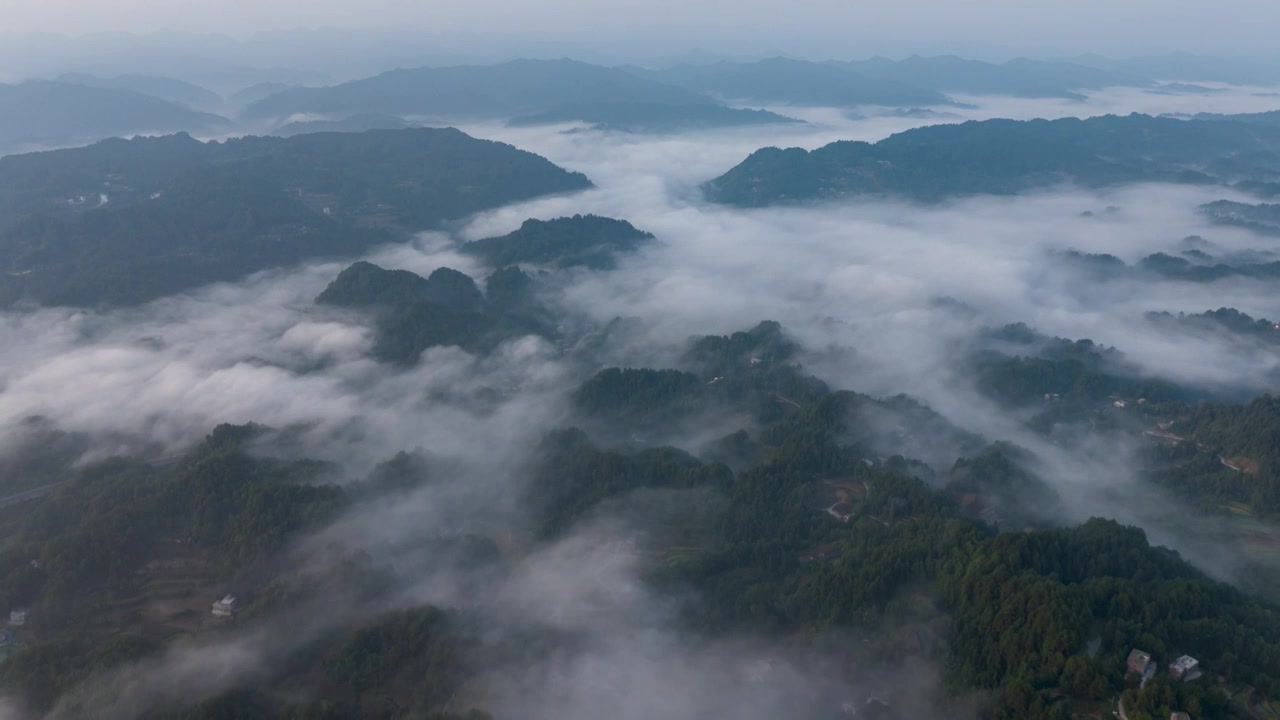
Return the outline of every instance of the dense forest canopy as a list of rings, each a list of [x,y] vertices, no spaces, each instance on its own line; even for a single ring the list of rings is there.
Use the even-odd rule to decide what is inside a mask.
[[[706,449],[708,458],[736,445],[735,469],[675,448],[629,443],[611,447],[579,428],[551,430],[535,450],[523,511],[533,532],[530,549],[561,539],[609,508],[660,492],[683,500],[654,506],[660,519],[646,547],[647,582],[693,594],[680,613],[685,632],[712,637],[754,628],[786,633],[856,629],[887,652],[895,641],[879,635],[883,622],[904,612],[902,597],[925,593],[948,615],[941,655],[953,686],[990,688],[989,718],[1062,717],[1122,694],[1138,718],[1170,705],[1194,709],[1203,717],[1230,717],[1231,704],[1215,678],[1267,695],[1280,691],[1280,612],[1204,575],[1170,551],[1150,545],[1142,530],[1096,519],[1076,527],[1054,528],[1048,509],[1057,501],[1052,490],[1026,468],[1027,451],[970,439],[954,465],[933,469],[900,456],[883,457],[882,412],[916,413],[915,429],[932,410],[906,398],[874,399],[804,381],[790,361],[800,350],[775,322],[748,331],[693,339],[685,356],[691,370],[711,373],[743,391],[720,392],[694,372],[610,369],[588,380],[573,394],[585,417],[648,418],[657,423],[714,406],[750,418],[740,433]],[[352,556],[319,576],[299,576],[266,561],[291,539],[378,498],[422,491],[442,481],[440,459],[400,454],[348,490],[315,482],[329,470],[321,463],[273,460],[256,454],[273,442],[268,428],[222,426],[173,466],[116,459],[81,472],[33,513],[6,522],[1,559],[7,605],[27,607],[49,634],[0,665],[0,681],[35,708],[47,707],[82,674],[153,656],[183,624],[141,625],[128,636],[102,635],[97,621],[133,592],[152,592],[172,553],[199,554],[203,577],[232,589],[254,582],[260,589],[243,594],[243,623],[265,618],[311,592],[359,581],[359,593],[372,600],[393,587],[392,571]],[[514,647],[493,644],[472,617],[430,606],[414,606],[335,626],[285,650],[271,672],[167,717],[387,717],[460,711],[452,699],[495,667],[510,662]],[[477,290],[449,270],[425,279],[363,265],[350,268],[328,293],[333,303],[478,302]],[[1135,646],[1165,662],[1190,653],[1213,672],[1201,681],[1140,689],[1124,676],[1124,660]],[[468,558],[457,568],[504,567],[490,540],[442,537],[435,556]],[[1183,421],[1208,443],[1242,436],[1206,407]],[[1001,531],[975,515],[966,498],[975,496],[1026,531]],[[1094,346],[1045,340],[1050,354],[1092,356]],[[1005,340],[1043,340],[1023,327],[998,332]],[[938,428],[895,447],[924,449]]]
[[[376,330],[374,353],[380,360],[405,365],[415,365],[424,349],[441,346],[457,346],[475,352],[486,352],[507,339],[531,334],[554,335],[555,329],[547,312],[536,299],[536,283],[515,266],[503,268],[493,274],[486,283],[487,297],[471,277],[451,268],[438,268],[425,278],[404,270],[387,270],[362,260],[345,269],[316,299],[317,304],[363,310],[373,316]]]
[[[137,303],[214,281],[235,279],[255,271],[318,257],[349,256],[412,232],[518,200],[590,187],[584,175],[566,172],[542,158],[501,143],[476,140],[454,129],[412,129],[351,134],[313,133],[285,139],[248,137],[219,143],[201,143],[185,135],[108,141],[81,149],[0,158],[0,306],[26,301],[44,304],[105,305]]]
[[[267,83],[229,99],[256,130],[276,133],[203,142],[183,133],[0,158],[0,614],[0,718],[206,720],[237,718],[409,720],[712,718],[1065,720],[1272,719],[1280,706],[1280,380],[1274,284],[1280,263],[1267,240],[1280,226],[1280,114],[1093,115],[1117,107],[1189,109],[1210,95],[1228,108],[1267,108],[1265,92],[1149,81],[1138,64],[914,57],[859,61],[670,61],[639,69],[549,59],[395,70],[326,87]],[[136,95],[142,106],[217,103],[197,86],[149,76],[63,77],[78,92]],[[983,120],[897,131],[927,122],[998,116],[1006,107],[1089,119]],[[543,152],[545,157],[437,125],[442,117]],[[813,150],[766,148],[708,184],[729,158],[783,139]]]
[[[475,240],[462,245],[462,252],[476,256],[493,267],[523,263],[564,267],[583,266],[595,269],[610,269],[614,266],[616,253],[634,251],[647,241],[654,239],[654,235],[636,228],[627,221],[591,215],[576,215],[544,221],[535,219],[526,220],[520,228],[506,235]]]
[[[1233,118],[1188,121],[1134,114],[1125,116],[1019,121],[999,119],[920,128],[900,133],[875,143],[840,141],[815,150],[767,148],[757,151],[736,167],[707,184],[707,195],[714,201],[733,205],[755,206],[863,195],[886,195],[928,201],[978,194],[1006,195],[1068,182],[1090,188],[1146,181],[1204,184],[1245,180],[1277,170],[1280,123],[1244,125]],[[1256,169],[1236,167],[1233,158],[1250,157]]]

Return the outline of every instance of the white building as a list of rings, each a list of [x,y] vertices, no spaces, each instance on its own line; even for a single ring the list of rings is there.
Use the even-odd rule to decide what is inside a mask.
[[[20,626],[25,625],[29,613],[25,610],[14,610],[10,612],[9,621],[9,625],[14,626]]]
[[[1196,679],[1202,675],[1199,665],[1198,660],[1189,656],[1185,655],[1176,659],[1169,667],[1170,673],[1176,677],[1187,681]]]
[[[212,615],[223,617],[229,617],[233,615],[237,608],[237,599],[231,595],[227,595],[221,600],[213,603],[212,610]]]

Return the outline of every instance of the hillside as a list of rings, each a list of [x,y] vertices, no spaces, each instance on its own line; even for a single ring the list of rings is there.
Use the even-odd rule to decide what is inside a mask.
[[[1083,99],[1080,91],[1115,86],[1147,87],[1154,83],[1138,75],[1094,68],[1068,62],[1032,60],[1020,57],[999,64],[949,56],[911,57],[897,61],[881,58],[838,64],[866,76],[901,83],[944,93],[961,93],[979,95],[1002,95],[1032,98],[1058,98]]]
[[[522,263],[553,265],[561,267],[585,266],[597,269],[613,268],[616,253],[634,251],[640,244],[653,239],[653,235],[637,229],[627,221],[590,215],[576,215],[545,221],[530,219],[525,221],[519,229],[503,236],[486,238],[466,243],[461,249],[464,253],[481,258],[487,264],[494,267]]]
[[[568,60],[519,60],[491,66],[462,66],[397,70],[331,87],[291,89],[250,104],[242,114],[249,119],[284,118],[297,113],[336,114],[375,113],[453,118],[504,117],[540,113],[571,104],[628,103],[693,104],[710,101],[700,94],[636,76],[625,71]]]
[[[543,312],[535,300],[531,279],[514,267],[491,275],[484,295],[472,277],[447,267],[438,268],[425,278],[405,270],[390,270],[362,261],[347,267],[316,299],[317,304],[363,311],[372,318],[375,333],[374,354],[379,360],[405,366],[415,365],[423,351],[437,346],[456,346],[473,353],[486,353],[504,340],[524,335],[551,335],[554,325],[542,321]]]
[[[139,302],[218,280],[230,280],[258,270],[324,256],[353,255],[374,244],[493,207],[550,193],[581,189],[591,185],[584,175],[566,172],[542,158],[504,144],[474,139],[454,129],[416,129],[355,134],[319,133],[285,139],[252,137],[220,143],[201,143],[186,136],[106,142],[83,149],[0,158],[0,305],[23,300],[45,304],[106,305]]]
[[[705,103],[676,105],[662,104],[610,103],[566,106],[538,114],[515,117],[507,123],[512,126],[532,126],[582,121],[599,130],[636,133],[668,133],[773,124],[800,124],[802,121],[765,110],[739,109]]]
[[[192,110],[169,101],[120,89],[105,88],[65,82],[30,81],[16,85],[0,85],[0,154],[38,148],[64,146],[96,141],[113,136],[181,131],[204,132],[224,128],[230,125],[225,118]]]
[[[810,106],[850,107],[859,105],[910,106],[943,104],[949,101],[942,93],[893,80],[870,77],[837,65],[782,58],[773,58],[751,63],[722,62],[709,65],[682,65],[655,71],[637,71],[653,79],[731,100]]]
[[[354,115],[338,120],[329,120],[296,121],[284,124],[268,134],[280,137],[291,137],[295,135],[322,132],[362,132],[370,130],[397,130],[412,127],[409,123],[397,116],[369,113]]]
[[[918,423],[933,410],[904,398],[875,399],[806,380],[790,361],[797,349],[774,322],[744,332],[692,339],[687,353],[693,371],[609,368],[581,381],[571,402],[593,433],[574,427],[548,427],[525,465],[515,517],[531,529],[515,562],[497,530],[474,532],[464,520],[431,529],[391,563],[335,542],[295,545],[307,564],[278,562],[291,540],[388,504],[412,507],[416,492],[450,482],[439,459],[404,452],[342,486],[325,482],[326,464],[260,455],[285,436],[259,426],[220,426],[173,465],[118,459],[78,471],[30,513],[4,516],[0,528],[2,602],[32,609],[29,624],[10,630],[17,644],[0,675],[0,687],[42,712],[87,674],[162,655],[171,642],[216,643],[233,632],[301,616],[322,596],[320,621],[271,644],[281,661],[229,679],[217,695],[176,699],[171,717],[385,717],[398,708],[430,714],[502,701],[503,674],[573,654],[582,637],[482,601],[609,512],[649,523],[627,558],[644,569],[636,587],[662,591],[676,587],[690,602],[673,605],[668,621],[679,637],[707,644],[736,634],[839,637],[840,694],[808,700],[834,718],[847,697],[876,697],[884,708],[910,705],[902,690],[857,686],[859,663],[910,670],[904,655],[937,663],[948,686],[943,701],[977,689],[987,718],[1065,718],[1111,706],[1120,695],[1146,716],[1187,707],[1210,719],[1236,716],[1224,689],[1270,697],[1280,688],[1280,620],[1273,607],[1209,578],[1167,549],[1151,545],[1144,531],[1099,518],[1068,527],[1024,526],[1009,532],[970,515],[976,503],[1009,504],[1008,512],[1057,502],[1052,492],[1024,468],[1026,453],[1004,443],[985,447],[973,436],[937,486],[922,480],[923,464],[886,453],[882,417],[867,410],[902,409],[921,432],[895,446],[908,453],[928,447],[942,422]],[[598,439],[600,423],[664,424],[710,411],[745,417],[750,425],[718,445],[739,449],[737,468],[675,448],[651,444],[605,445]],[[444,302],[477,300],[451,270],[426,279],[355,265],[338,284],[347,302],[380,301],[382,281],[410,297],[445,289]],[[386,611],[404,583],[421,582],[422,574],[464,582],[466,606],[444,610],[421,603]],[[1126,676],[1126,659],[1135,647],[1149,651],[1161,668],[1148,685]],[[1200,680],[1179,682],[1162,668],[1180,654],[1193,654],[1209,672]],[[239,595],[232,619],[210,616],[210,603],[230,589]],[[1229,422],[1274,421],[1254,406]],[[1224,421],[1206,416],[1207,432],[1239,432]],[[589,555],[582,572],[599,572],[607,555]],[[356,612],[333,611],[335,597]]]
[[[224,99],[215,93],[192,83],[173,78],[144,75],[120,75],[112,77],[103,77],[82,73],[69,73],[58,77],[59,82],[75,84],[106,89],[122,90],[160,99],[193,109],[211,112],[220,111]]]
[[[1004,195],[1064,183],[1098,187],[1144,181],[1211,183],[1245,179],[1280,167],[1280,123],[1245,127],[1229,118],[1216,121],[1189,121],[1136,114],[1075,119],[1017,121],[1000,119],[913,129],[874,143],[841,141],[814,150],[767,148],[757,151],[739,165],[707,184],[707,197],[717,202],[745,207],[872,194],[935,201],[958,196],[987,194]]]

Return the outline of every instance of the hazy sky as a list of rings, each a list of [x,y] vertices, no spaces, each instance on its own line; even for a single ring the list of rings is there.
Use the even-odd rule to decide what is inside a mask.
[[[176,30],[246,35],[257,31],[325,27],[491,33],[538,43],[576,40],[588,44],[604,35],[652,43],[660,33],[662,47],[669,52],[702,48],[745,51],[757,43],[762,50],[801,53],[807,49],[853,57],[900,48],[905,52],[984,50],[1124,53],[1181,50],[1201,52],[1270,53],[1274,27],[1280,26],[1280,4],[1263,0],[1045,0],[988,0],[978,3],[955,0],[621,0],[472,0],[463,3],[440,0],[233,0],[190,2],[165,0],[0,0],[0,29],[69,33]]]

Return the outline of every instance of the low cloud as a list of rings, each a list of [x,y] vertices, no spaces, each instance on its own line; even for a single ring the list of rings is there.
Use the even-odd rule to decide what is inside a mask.
[[[517,338],[482,358],[451,348],[430,349],[414,369],[396,369],[370,359],[373,331],[361,315],[315,306],[313,299],[345,264],[321,263],[263,274],[130,309],[101,312],[57,309],[0,312],[0,437],[12,437],[30,416],[90,439],[84,461],[144,447],[162,455],[182,452],[217,424],[254,422],[295,431],[303,454],[335,462],[351,480],[397,452],[418,450],[447,459],[445,476],[405,497],[368,503],[293,550],[304,560],[337,541],[400,568],[403,585],[392,601],[372,607],[353,601],[329,623],[395,606],[429,602],[476,611],[499,632],[513,624],[579,638],[564,649],[486,677],[493,709],[505,718],[815,717],[880,696],[911,717],[933,716],[942,693],[936,661],[926,653],[890,667],[858,649],[864,638],[840,638],[835,647],[763,637],[684,638],[677,621],[682,598],[658,597],[643,581],[645,528],[606,508],[555,543],[539,546],[507,572],[434,566],[420,555],[422,543],[438,535],[520,533],[529,454],[542,433],[567,422],[566,395],[590,370],[539,337]],[[1064,250],[1113,254],[1130,263],[1198,234],[1233,252],[1262,246],[1248,231],[1210,226],[1195,207],[1233,193],[1215,188],[1150,185],[1095,192],[1063,187],[1016,198],[975,198],[930,207],[885,200],[742,211],[704,204],[697,187],[764,144],[818,146],[839,138],[875,139],[913,124],[901,118],[852,119],[834,111],[804,110],[809,126],[656,137],[478,126],[467,130],[533,150],[593,178],[598,188],[488,212],[454,229],[374,251],[369,260],[423,274],[446,265],[480,278],[489,270],[456,251],[456,242],[508,232],[525,220],[588,212],[625,218],[660,240],[622,259],[614,272],[568,271],[556,279],[556,300],[568,315],[602,326],[618,316],[644,319],[609,360],[631,366],[670,364],[689,336],[726,333],[776,319],[806,348],[805,366],[835,388],[885,395],[907,393],[925,401],[961,428],[1024,446],[1064,500],[1064,523],[1099,513],[1146,526],[1151,536],[1225,578],[1239,570],[1211,520],[1187,521],[1178,504],[1135,481],[1135,445],[1099,435],[1065,448],[1047,440],[975,390],[958,351],[981,327],[1023,321],[1045,333],[1115,345],[1145,373],[1185,383],[1262,391],[1270,387],[1277,363],[1269,352],[1234,353],[1231,339],[1164,332],[1143,319],[1147,311],[1195,312],[1231,305],[1259,317],[1280,318],[1280,300],[1266,282],[1195,284],[1153,279],[1106,283],[1063,273],[1056,254]],[[270,633],[175,646],[160,658],[87,680],[50,716],[57,719],[119,691],[104,718],[213,694],[267,669],[282,646]],[[972,117],[1186,108],[1183,98],[1108,90],[1082,106],[1058,101],[981,100]],[[1252,109],[1254,96],[1238,92],[1214,97],[1236,109]],[[970,308],[966,314],[936,302],[945,296]]]

